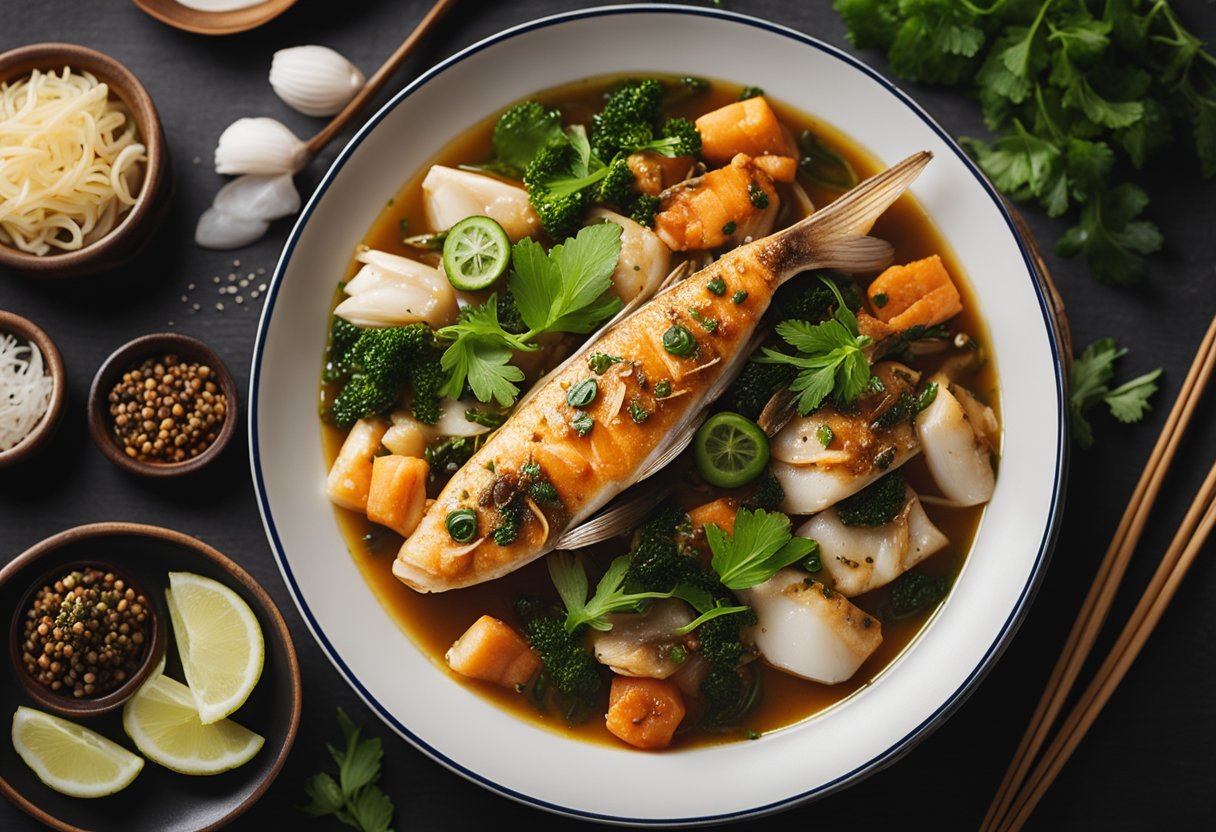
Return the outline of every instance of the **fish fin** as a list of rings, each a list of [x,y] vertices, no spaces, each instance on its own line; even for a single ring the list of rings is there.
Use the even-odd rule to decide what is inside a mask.
[[[920,151],[861,183],[839,198],[789,228],[755,244],[761,247],[761,255],[782,282],[804,270],[820,268],[840,268],[858,271],[870,271],[883,265],[879,255],[889,256],[890,246],[880,241],[867,241],[866,236],[876,220],[912,183],[932,158],[930,151]],[[877,263],[862,270],[858,265]]]
[[[647,483],[635,487],[622,494],[602,511],[577,527],[565,531],[557,541],[556,548],[563,550],[580,549],[633,531],[670,490],[670,485],[659,483]]]

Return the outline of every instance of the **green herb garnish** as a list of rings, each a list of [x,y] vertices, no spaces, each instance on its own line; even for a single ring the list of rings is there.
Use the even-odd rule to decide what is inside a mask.
[[[576,236],[552,248],[547,255],[541,245],[526,237],[512,247],[512,270],[508,285],[527,330],[519,335],[506,332],[499,320],[495,294],[482,305],[464,309],[459,323],[438,330],[437,338],[452,342],[442,355],[441,366],[449,376],[441,394],[458,399],[467,384],[481,402],[496,401],[503,407],[513,404],[520,391],[516,383],[523,380],[524,372],[510,362],[512,351],[535,351],[535,338],[547,332],[586,333],[621,309],[621,300],[608,291],[620,251],[620,225],[603,223],[581,229]]]
[[[761,210],[768,208],[770,201],[766,192],[756,183],[753,182],[748,184],[748,192],[749,198],[754,207]]]
[[[1113,389],[1108,386],[1114,375],[1113,362],[1127,353],[1125,348],[1118,348],[1113,339],[1105,338],[1090,344],[1079,357],[1074,359],[1069,372],[1071,423],[1072,436],[1082,447],[1087,448],[1093,445],[1092,429],[1084,413],[1100,402],[1105,402],[1114,418],[1125,424],[1139,422],[1150,408],[1149,399],[1158,388],[1155,382],[1162,372],[1159,368],[1135,378]]]
[[[824,448],[828,448],[831,444],[835,437],[834,432],[830,426],[825,423],[820,425],[816,432],[818,440]]]
[[[654,394],[657,399],[665,398],[671,394],[671,384],[669,380],[663,379],[656,383],[654,389]]]
[[[453,541],[460,543],[466,543],[470,541],[476,536],[478,523],[477,511],[467,508],[455,510],[449,513],[446,518],[445,525]]]
[[[743,303],[748,298],[748,292],[741,290],[737,290],[732,297],[732,303],[738,305]]]
[[[694,336],[686,327],[677,324],[670,327],[662,337],[663,347],[671,354],[683,357],[691,355],[696,349],[696,342]]]
[[[572,386],[567,393],[566,399],[568,404],[573,407],[579,408],[583,408],[589,405],[594,401],[598,394],[598,384],[594,378],[588,378]]]
[[[727,236],[729,236],[735,232],[737,228],[737,224],[734,220],[726,222],[722,228],[722,233]]]
[[[571,426],[580,437],[585,437],[591,432],[594,426],[594,418],[585,412],[580,411],[571,422]]]
[[[600,352],[595,352],[588,357],[588,365],[590,369],[598,375],[603,375],[609,366],[622,361],[620,357],[613,356]]]
[[[833,292],[837,302],[832,318],[816,326],[804,321],[784,320],[776,325],[777,334],[798,351],[791,356],[768,347],[763,348],[763,355],[752,360],[760,363],[785,364],[797,367],[800,371],[789,387],[792,392],[799,394],[798,407],[800,414],[807,415],[815,409],[830,395],[843,404],[853,403],[871,379],[870,365],[862,350],[871,343],[870,337],[859,335],[857,319],[845,303],[835,283],[820,276],[820,280]]]
[[[706,318],[694,307],[690,307],[689,312],[692,318],[706,331],[710,333],[715,331],[718,325],[717,320]]]
[[[651,414],[640,402],[637,398],[632,398],[628,406],[628,411],[633,421],[637,424],[641,424],[648,420]]]
[[[588,599],[588,580],[582,562],[571,554],[559,551],[549,555],[546,559],[550,575],[566,610],[565,630],[572,633],[580,626],[585,624],[594,629],[604,631],[611,630],[612,625],[605,616],[617,612],[636,612],[644,600],[671,597],[672,592],[652,592],[626,593],[622,586],[630,564],[630,557],[626,555],[615,559],[599,582],[592,597]]]
[[[706,289],[713,294],[720,296],[724,294],[727,288],[725,282],[719,277],[715,277],[706,284]]]
[[[707,524],[704,531],[712,553],[711,566],[728,589],[737,590],[755,586],[768,580],[781,569],[804,558],[815,547],[811,540],[791,535],[789,518],[782,513],[741,508],[736,516],[733,536],[729,536],[715,524]]]
[[[342,823],[362,832],[389,832],[395,808],[392,801],[376,784],[381,774],[382,745],[380,738],[360,739],[360,728],[356,728],[339,706],[337,716],[345,743],[345,748],[327,747],[339,770],[338,779],[325,772],[313,775],[305,785],[305,793],[310,802],[299,808],[306,814],[316,817],[332,815]]]

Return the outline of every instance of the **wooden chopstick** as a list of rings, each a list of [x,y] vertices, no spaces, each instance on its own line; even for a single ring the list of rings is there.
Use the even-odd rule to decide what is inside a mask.
[[[1011,805],[1005,821],[999,828],[1004,832],[1015,832],[1023,826],[1131,666],[1168,606],[1195,558],[1206,543],[1216,523],[1216,464],[1214,464],[1139,602],[1110,652],[1026,782],[1025,786]]]
[[[1110,544],[1029,723],[980,828],[988,832],[997,829],[999,822],[1006,814],[1075,683],[1109,610],[1162,483],[1216,362],[1216,320],[1215,316],[1208,329]]]

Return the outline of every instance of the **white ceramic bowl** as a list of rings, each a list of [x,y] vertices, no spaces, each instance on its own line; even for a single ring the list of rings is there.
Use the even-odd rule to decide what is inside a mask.
[[[896,759],[955,708],[995,659],[1025,612],[1052,545],[1066,450],[1060,357],[1044,293],[998,196],[945,132],[903,93],[854,58],[801,33],[740,15],[702,8],[620,6],[560,15],[517,27],[478,43],[429,71],[376,114],[344,149],[303,211],[278,265],[254,353],[249,410],[251,462],[268,537],[303,618],[340,673],[386,723],[440,763],[497,792],[537,807],[585,818],[639,824],[678,824],[727,820],[776,810],[828,793]],[[873,684],[826,713],[753,742],[658,754],[572,741],[514,717],[447,677],[389,620],[348,555],[323,491],[324,469],[316,408],[318,377],[332,292],[358,242],[389,197],[444,143],[474,123],[537,90],[587,76],[646,72],[701,75],[749,83],[844,130],[887,164],[923,148],[937,156],[912,190],[954,248],[971,279],[989,329],[1003,393],[1003,452],[997,485],[969,558],[949,598],[915,643]]]

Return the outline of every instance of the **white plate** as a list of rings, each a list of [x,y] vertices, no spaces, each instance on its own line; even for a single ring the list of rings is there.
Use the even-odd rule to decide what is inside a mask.
[[[776,810],[830,792],[894,760],[958,705],[1003,648],[1026,609],[1053,541],[1067,446],[1059,354],[1047,301],[999,197],[953,141],[908,97],[854,58],[801,33],[741,15],[704,8],[621,6],[560,15],[518,26],[470,47],[426,73],[372,117],[335,161],[295,226],[274,276],[254,352],[250,397],[251,462],[264,523],[282,572],[307,624],[340,673],[386,723],[434,759],[489,789],[537,807],[586,818],[642,824],[676,824],[732,819]],[[537,90],[591,75],[646,72],[699,75],[751,84],[840,128],[888,164],[924,148],[937,156],[912,190],[949,241],[971,279],[990,332],[1002,390],[1004,433],[1000,476],[971,554],[948,600],[914,645],[871,685],[828,713],[754,741],[657,755],[569,740],[514,717],[449,678],[390,621],[348,555],[323,490],[324,472],[316,407],[318,379],[332,291],[359,240],[395,191],[443,144],[476,122]]]

